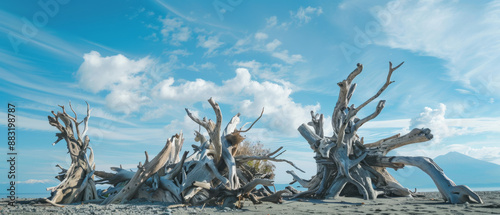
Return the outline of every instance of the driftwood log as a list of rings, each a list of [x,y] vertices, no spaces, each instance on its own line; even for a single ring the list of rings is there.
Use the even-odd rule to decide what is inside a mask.
[[[62,170],[56,178],[61,181],[59,185],[47,189],[52,195],[46,200],[52,204],[67,204],[96,199],[97,193],[93,178],[95,167],[92,148],[89,145],[90,139],[86,134],[88,130],[88,124],[91,110],[87,102],[87,115],[82,121],[78,122],[77,115],[69,102],[69,106],[74,115],[74,117],[67,114],[64,106],[60,106],[63,113],[51,111],[53,116],[48,116],[49,124],[57,128],[61,132],[56,134],[57,140],[52,144],[55,145],[60,141],[65,140],[71,160],[71,164],[67,170],[59,165],[55,165]],[[83,130],[80,130],[80,124],[83,124]],[[87,150],[90,153],[87,155]]]
[[[239,145],[245,139],[241,134],[249,131],[258,120],[262,117],[263,111],[258,119],[253,122],[248,129],[236,129],[240,121],[240,113],[236,114],[222,131],[222,113],[217,103],[211,97],[208,101],[214,110],[216,117],[215,122],[206,118],[200,119],[186,109],[187,115],[196,123],[205,129],[209,137],[205,137],[200,131],[195,131],[195,140],[201,145],[193,145],[194,152],[190,156],[187,151],[180,158],[180,153],[184,140],[182,133],[172,136],[164,147],[153,160],[149,161],[147,152],[145,165],[139,164],[137,172],[116,167],[111,168],[116,173],[111,173],[100,171],[95,171],[95,175],[102,178],[95,183],[114,185],[104,191],[99,193],[100,197],[105,199],[101,204],[112,204],[123,203],[132,199],[144,198],[148,200],[190,205],[211,204],[215,205],[221,203],[223,207],[242,207],[239,203],[242,198],[248,198],[257,203],[263,201],[280,202],[282,194],[290,191],[282,191],[270,193],[266,196],[260,195],[255,188],[259,184],[265,187],[273,186],[272,175],[249,171],[244,169],[245,163],[252,160],[261,160],[279,162],[286,162],[301,171],[291,161],[276,158],[283,153],[282,148],[266,154],[242,155],[237,155]]]
[[[443,171],[432,159],[425,157],[386,156],[389,151],[410,144],[422,142],[432,139],[431,129],[414,129],[409,133],[403,136],[397,135],[367,144],[357,134],[358,129],[364,124],[378,116],[384,107],[385,100],[379,101],[373,113],[361,119],[357,117],[357,113],[368,104],[374,100],[392,83],[391,78],[394,71],[400,67],[403,63],[394,67],[389,61],[389,70],[386,81],[376,94],[357,107],[348,105],[357,85],[353,82],[354,78],[362,72],[363,66],[358,63],[356,69],[349,74],[347,78],[337,84],[340,88],[339,96],[333,111],[332,117],[333,137],[325,136],[323,129],[324,114],[316,114],[311,111],[312,120],[307,124],[303,124],[297,129],[307,141],[312,149],[316,153],[317,173],[309,180],[302,179],[292,171],[287,171],[294,179],[292,183],[297,182],[309,190],[294,195],[299,197],[334,198],[343,193],[355,193],[362,195],[364,199],[376,199],[378,195],[382,194],[400,196],[411,196],[411,191],[400,184],[387,172],[386,168],[402,168],[406,165],[418,167],[432,178],[445,201],[452,203],[482,203],[481,198],[465,185],[457,185],[445,175]]]

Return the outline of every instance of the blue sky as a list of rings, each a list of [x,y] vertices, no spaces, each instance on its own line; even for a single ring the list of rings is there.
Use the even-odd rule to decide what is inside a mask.
[[[393,154],[435,157],[450,151],[457,151],[479,159],[500,164],[500,105],[500,75],[496,64],[500,59],[500,1],[467,2],[463,1],[319,1],[309,2],[287,1],[133,1],[68,1],[43,0],[39,2],[31,1],[0,2],[0,88],[2,104],[13,103],[17,105],[18,127],[18,181],[47,187],[57,184],[55,164],[70,165],[64,142],[52,147],[57,130],[49,125],[46,115],[71,101],[81,118],[85,112],[85,100],[93,107],[89,132],[98,170],[107,170],[112,166],[122,165],[131,169],[144,159],[143,150],[156,155],[168,137],[183,130],[186,139],[184,149],[188,151],[194,142],[192,132],[199,127],[186,116],[184,108],[188,108],[200,116],[215,117],[206,100],[212,96],[221,106],[225,122],[240,111],[243,121],[254,121],[263,106],[266,110],[263,117],[247,135],[250,141],[259,141],[272,150],[284,145],[287,151],[282,157],[292,160],[308,173],[301,175],[306,179],[315,173],[314,155],[295,129],[310,120],[309,110],[316,110],[330,117],[338,92],[337,84],[355,68],[357,62],[364,64],[364,71],[355,81],[359,85],[351,102],[359,106],[382,86],[388,71],[388,62],[406,62],[392,77],[395,82],[379,98],[387,100],[385,108],[377,118],[363,127],[359,132],[368,143],[417,127],[430,127],[436,137],[432,141],[396,150]],[[292,168],[284,164],[277,164],[277,183],[290,183],[291,177],[284,172]],[[360,111],[359,116],[372,114],[377,101]],[[1,162],[2,183],[6,182],[7,163]],[[0,120],[0,129],[7,131],[6,120]],[[331,134],[330,124],[326,122],[325,133]],[[0,148],[2,156],[8,151],[5,146]],[[6,115],[7,109],[3,108],[0,113]]]

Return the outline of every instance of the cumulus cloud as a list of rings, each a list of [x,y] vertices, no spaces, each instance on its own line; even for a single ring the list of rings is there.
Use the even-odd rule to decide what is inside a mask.
[[[180,84],[176,84],[173,78],[166,79],[154,87],[153,92],[153,96],[168,101],[187,104],[205,100],[212,97],[220,103],[232,105],[234,109],[250,117],[255,117],[259,115],[262,107],[266,108],[264,122],[268,122],[272,129],[281,132],[292,135],[296,135],[296,129],[300,124],[309,121],[309,110],[317,110],[320,108],[319,104],[306,106],[294,102],[291,96],[293,91],[285,82],[279,83],[266,81],[260,82],[252,80],[251,76],[248,70],[243,68],[236,69],[236,76],[231,79],[223,81],[223,85],[216,85],[215,83],[201,79],[190,81]]]
[[[120,54],[118,55],[106,57],[101,57],[100,52],[92,51],[89,53],[83,55],[84,61],[77,71],[77,75],[79,80],[80,86],[85,89],[94,93],[104,90],[110,90],[113,86],[137,81],[136,75],[144,70],[152,61],[148,58],[144,58],[137,61],[131,60]]]
[[[440,143],[443,138],[449,137],[455,135],[459,135],[464,132],[464,129],[459,129],[452,127],[448,126],[445,117],[446,105],[440,103],[438,109],[433,109],[429,107],[425,107],[424,111],[416,118],[411,119],[410,124],[410,128],[430,128],[434,137],[433,136],[432,142],[436,143]]]
[[[219,37],[217,36],[207,36],[209,37],[205,36],[200,35],[199,37],[198,35],[198,42],[197,46],[202,47],[208,49],[205,55],[210,55],[214,53],[215,53],[216,48],[217,49],[224,44],[223,42],[219,41]]]
[[[445,118],[447,106],[442,103],[435,109],[427,107],[416,117],[409,120],[409,126],[403,129],[402,133],[407,133],[410,129],[417,128],[430,128],[433,135],[434,136],[432,140],[424,143],[414,144],[400,148],[395,150],[396,154],[401,155],[416,156],[416,155],[432,157],[445,154],[452,151],[456,151],[478,159],[500,163],[500,149],[495,142],[463,142],[450,144],[446,139],[461,136],[465,137],[482,133],[487,133],[491,135],[500,135],[500,124],[498,124],[499,118],[477,118],[449,119]],[[394,128],[394,126],[383,123],[378,123],[381,127]],[[405,125],[405,120],[399,120],[401,126]]]
[[[498,12],[500,8],[500,1],[494,1],[474,7],[469,7],[468,3],[462,2],[434,1],[420,1],[416,2],[399,0],[387,3],[387,9],[394,12],[390,17],[384,16],[379,17],[382,29],[387,37],[376,42],[393,48],[404,49],[443,59],[447,62],[446,66],[449,70],[449,76],[453,80],[458,81],[465,87],[480,95],[500,96],[500,77],[496,69],[496,65],[500,60],[500,29],[492,26],[500,26],[500,17]]]
[[[138,110],[142,103],[148,100],[147,96],[143,96],[144,72],[153,62],[147,57],[137,60],[131,60],[120,54],[114,56],[102,57],[97,51],[92,51],[84,55],[84,61],[76,73],[79,81],[80,87],[91,92],[96,93],[103,91],[111,91],[106,97],[107,106],[114,110],[127,113]]]
[[[420,128],[425,127],[431,129],[434,136],[432,141],[435,143],[440,143],[444,138],[454,136],[483,133],[487,132],[500,134],[500,125],[498,122],[500,119],[495,117],[487,118],[465,118],[449,119],[445,118],[446,109],[446,105],[441,103],[438,108],[434,109],[426,106],[424,110],[418,117],[411,119],[409,128]]]
[[[318,16],[323,13],[322,8],[320,7],[315,8],[315,7],[308,6],[307,8],[300,7],[297,12],[290,12],[292,18],[296,19],[301,24],[306,24],[311,21],[312,17],[310,16]]]

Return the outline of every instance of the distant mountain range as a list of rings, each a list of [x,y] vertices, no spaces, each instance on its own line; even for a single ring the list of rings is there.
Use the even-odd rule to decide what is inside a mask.
[[[450,153],[436,157],[434,160],[443,170],[446,175],[458,185],[466,185],[472,188],[496,187],[500,189],[500,165],[476,159],[457,152],[450,152]],[[396,171],[388,168],[389,172],[404,186],[410,189],[416,188],[418,189],[435,188],[435,184],[429,176],[416,167],[407,166],[403,169]]]

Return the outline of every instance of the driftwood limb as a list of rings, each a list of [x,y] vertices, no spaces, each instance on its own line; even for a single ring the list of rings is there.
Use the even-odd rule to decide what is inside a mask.
[[[381,165],[387,165],[394,164],[403,166],[406,165],[415,166],[422,170],[430,176],[436,185],[439,191],[442,195],[445,201],[453,204],[470,202],[471,203],[483,203],[480,197],[468,187],[464,185],[457,185],[450,179],[445,175],[443,170],[431,159],[426,157],[393,156],[386,160],[390,163],[381,163]]]
[[[286,151],[287,150],[285,150],[279,154],[273,157],[272,156],[277,153],[283,149],[283,147],[281,147],[276,150],[275,151],[265,155],[261,156],[256,155],[252,156],[246,155],[240,155],[235,157],[236,163],[242,163],[247,162],[251,160],[267,160],[277,162],[285,162],[289,164],[295,168],[296,169],[304,173],[306,172],[299,168],[294,164],[294,163],[288,160],[284,159],[278,159],[277,157]]]
[[[372,151],[372,153],[377,153],[382,155],[386,155],[389,151],[409,144],[423,142],[433,139],[430,129],[425,128],[423,129],[419,129],[415,128],[409,133],[403,136],[399,136],[399,135],[384,139],[371,144],[365,144],[365,147]]]
[[[161,151],[150,161],[146,160],[144,164],[139,163],[137,172],[134,175],[121,191],[114,195],[109,197],[102,203],[103,205],[110,204],[123,203],[131,199],[135,194],[137,190],[149,177],[156,173],[159,169],[163,167],[168,157],[170,150],[172,150],[172,143],[170,139],[169,139]]]

